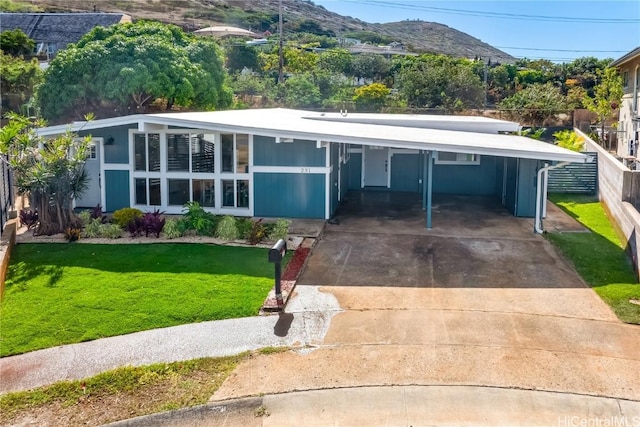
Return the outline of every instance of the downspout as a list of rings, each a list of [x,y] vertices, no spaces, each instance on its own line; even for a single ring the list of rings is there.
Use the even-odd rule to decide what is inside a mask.
[[[544,184],[542,176],[545,175],[545,181],[548,171],[556,168],[564,166],[571,162],[562,162],[552,166],[547,165],[539,170],[537,174],[536,197],[536,207],[535,211],[534,232],[540,234],[544,233],[542,222],[543,210],[544,203],[542,197],[546,198],[546,190],[543,194],[543,191],[547,189],[545,184]]]

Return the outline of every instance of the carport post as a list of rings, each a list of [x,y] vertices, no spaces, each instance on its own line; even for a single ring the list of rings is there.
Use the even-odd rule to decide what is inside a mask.
[[[428,150],[427,159],[427,165],[426,188],[426,228],[431,230],[432,226],[432,171],[433,169],[432,152]]]
[[[422,157],[422,165],[423,169],[422,178],[422,193],[423,191],[422,206],[423,210],[426,210],[427,200],[427,185],[426,181],[427,173],[427,151],[422,151],[423,156]]]

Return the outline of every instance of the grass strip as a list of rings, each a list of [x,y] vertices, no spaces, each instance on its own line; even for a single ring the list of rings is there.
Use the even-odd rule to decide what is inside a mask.
[[[36,416],[39,424],[58,425],[97,425],[164,411],[203,404],[210,398],[239,363],[249,357],[249,352],[234,356],[217,358],[204,358],[181,362],[155,364],[147,366],[121,368],[105,372],[93,377],[77,381],[66,381],[28,391],[4,394],[0,396],[0,423],[4,425],[17,423],[21,424]]]
[[[576,270],[586,282],[613,310],[620,320],[627,323],[640,324],[640,306],[631,303],[630,300],[640,300],[640,286],[638,282],[630,260],[625,251],[625,247],[618,237],[611,222],[599,201],[595,197],[575,195],[553,194],[548,198],[567,213],[573,217],[591,231],[590,233],[549,233],[545,235],[560,251],[564,256],[572,262]]]

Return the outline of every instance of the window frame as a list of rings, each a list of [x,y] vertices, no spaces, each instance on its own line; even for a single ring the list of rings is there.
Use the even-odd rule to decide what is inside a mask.
[[[439,151],[434,151],[434,160],[436,165],[479,165],[481,161],[481,155],[473,153],[463,153]],[[440,157],[440,153],[452,153],[456,155],[456,160],[442,160]],[[460,156],[473,156],[473,160],[466,160]]]

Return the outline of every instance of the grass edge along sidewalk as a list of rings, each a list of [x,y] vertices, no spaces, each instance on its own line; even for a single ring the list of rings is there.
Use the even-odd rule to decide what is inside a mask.
[[[11,260],[4,300],[0,303],[2,327],[0,356],[13,355],[64,344],[71,344],[111,336],[189,323],[257,315],[264,300],[273,284],[273,266],[267,262],[267,249],[260,248],[193,244],[171,244],[101,245],[87,244],[19,244]]]
[[[544,234],[571,263],[586,283],[609,305],[620,320],[627,323],[640,324],[640,305],[632,304],[630,300],[640,300],[640,287],[627,253],[603,207],[596,197],[591,196],[552,194],[548,198],[555,204],[590,230],[590,233],[550,233]]]

